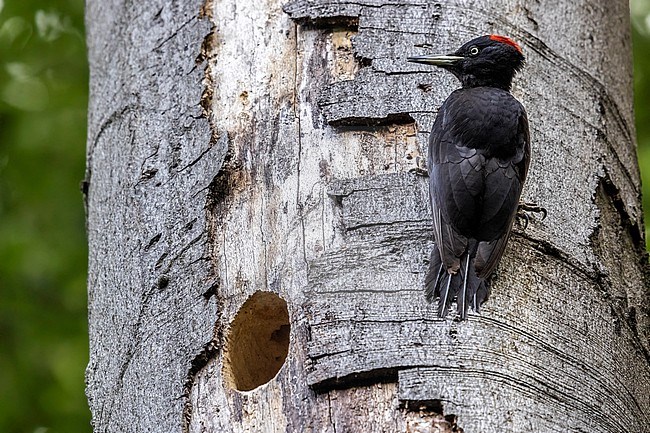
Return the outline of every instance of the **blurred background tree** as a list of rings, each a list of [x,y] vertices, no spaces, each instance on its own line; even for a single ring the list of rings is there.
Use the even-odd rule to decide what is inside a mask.
[[[86,315],[86,251],[84,213],[79,184],[84,175],[86,134],[87,68],[83,31],[83,0],[0,0],[0,397],[0,432],[90,432],[90,417],[85,398],[83,377],[88,355]],[[636,119],[640,162],[643,175],[646,224],[650,220],[650,81],[650,0],[631,0],[634,44]]]
[[[643,204],[645,216],[646,238],[646,246],[650,251],[650,239],[647,235],[650,229],[650,0],[630,0],[631,9],[634,67],[634,96],[638,149],[638,157],[642,175],[643,193]]]
[[[85,166],[86,116],[88,77],[84,39],[83,0],[0,0],[0,400],[0,432],[90,432],[90,416],[84,394],[84,371],[88,357],[86,306],[86,247],[84,213],[79,185]]]

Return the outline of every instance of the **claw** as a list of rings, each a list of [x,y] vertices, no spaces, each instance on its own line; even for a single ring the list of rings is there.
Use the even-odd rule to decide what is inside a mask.
[[[414,168],[409,169],[409,172],[421,176],[428,177],[429,175],[426,165],[423,161],[423,158],[419,156],[416,156],[416,164]]]
[[[543,214],[541,218],[543,220],[547,217],[548,213],[546,209],[545,208],[540,206],[536,203],[532,203],[520,202],[518,205],[518,212],[524,211],[525,212],[541,213]]]
[[[530,213],[542,213],[541,220],[543,220],[547,217],[548,213],[546,209],[540,206],[536,203],[531,203],[521,202],[518,204],[518,208],[516,216],[518,220],[522,220],[525,222],[522,224],[525,231],[530,221]]]
[[[421,176],[426,177],[430,176],[429,175],[427,170],[420,167],[414,167],[410,169],[409,168],[409,173],[412,173]]]
[[[522,227],[523,231],[524,229],[525,231],[528,226],[530,219],[529,215],[527,213],[518,210],[516,217],[519,221],[523,221],[523,223],[521,223]]]

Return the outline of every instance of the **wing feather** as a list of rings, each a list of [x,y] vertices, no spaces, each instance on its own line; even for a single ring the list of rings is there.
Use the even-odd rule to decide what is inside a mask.
[[[521,114],[518,120],[518,127],[517,138],[518,142],[516,156],[506,164],[500,165],[499,169],[489,175],[486,184],[486,191],[484,211],[481,225],[497,233],[501,233],[495,240],[487,242],[479,242],[475,259],[475,268],[479,278],[487,278],[495,269],[502,257],[514,223],[523,186],[527,174],[530,157],[530,137],[526,112],[522,110]]]

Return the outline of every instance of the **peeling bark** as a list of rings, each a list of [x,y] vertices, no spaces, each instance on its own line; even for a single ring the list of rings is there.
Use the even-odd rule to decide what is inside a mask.
[[[630,46],[627,3],[506,0],[500,2],[343,0],[272,0],[263,4],[225,0],[126,3],[90,0],[86,9],[91,80],[85,195],[88,211],[90,360],[87,372],[88,396],[96,432],[523,432],[642,432],[650,430],[650,345],[649,276],[643,229],[632,111]],[[424,161],[428,133],[439,105],[457,85],[452,76],[405,62],[406,55],[452,51],[464,41],[484,33],[508,34],[522,45],[529,64],[515,80],[513,93],[528,107],[533,140],[533,159],[524,198],[546,207],[549,218],[516,229],[492,283],[492,296],[481,311],[464,322],[439,319],[423,296],[423,281],[432,242],[426,179],[416,173]],[[246,374],[243,388],[253,388],[276,364],[282,367],[272,380],[243,393],[233,375],[264,367],[263,374]],[[245,333],[247,350],[227,354]],[[263,367],[252,356],[266,348]],[[271,291],[287,302],[270,305]],[[282,361],[288,332],[289,354]]]

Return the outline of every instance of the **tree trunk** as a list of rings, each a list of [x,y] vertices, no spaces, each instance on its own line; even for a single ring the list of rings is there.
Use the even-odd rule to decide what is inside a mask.
[[[650,432],[650,331],[647,258],[644,252],[639,174],[635,156],[627,1],[470,1],[307,0],[255,2],[230,0],[129,2],[91,0],[87,2],[87,27],[91,74],[87,176],[85,186],[88,213],[90,361],[87,372],[88,394],[95,432],[567,432]],[[434,306],[424,300],[423,281],[433,240],[425,177],[410,173],[425,156],[427,137],[437,109],[457,84],[451,75],[406,63],[406,55],[450,52],[469,39],[485,33],[507,34],[521,43],[529,64],[515,79],[513,94],[526,105],[531,123],[533,158],[524,198],[546,207],[549,217],[516,229],[492,284],[492,296],[481,311],[463,322],[437,319]]]

